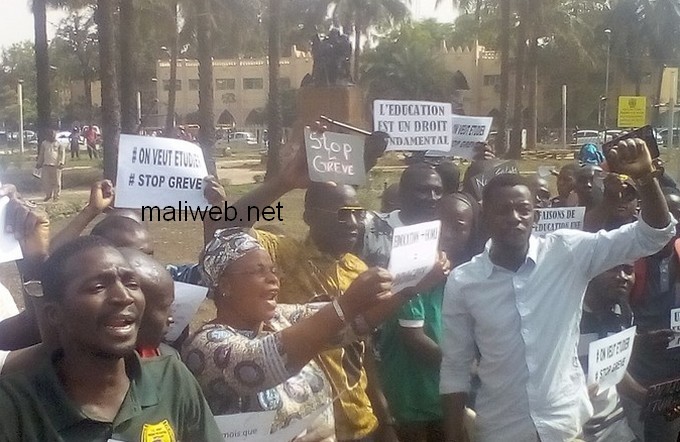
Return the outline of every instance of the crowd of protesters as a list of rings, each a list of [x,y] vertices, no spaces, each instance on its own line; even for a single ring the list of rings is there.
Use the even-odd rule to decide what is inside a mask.
[[[562,441],[677,442],[680,418],[645,412],[649,386],[680,377],[680,348],[666,349],[675,334],[670,325],[670,311],[680,305],[680,283],[676,223],[680,210],[680,192],[639,138],[620,142],[597,161],[567,164],[556,172],[557,195],[552,197],[546,177],[509,173],[484,145],[464,176],[450,159],[414,158],[394,185],[385,188],[380,213],[364,209],[353,186],[309,182],[303,149],[278,174],[236,200],[236,210],[270,205],[295,188],[305,189],[302,217],[308,229],[291,238],[240,220],[204,223],[204,249],[193,264],[161,264],[153,258],[153,236],[134,210],[114,209],[115,189],[109,181],[94,182],[87,205],[62,230],[50,233],[48,218],[5,183],[0,195],[9,197],[5,229],[19,240],[24,258],[16,263],[23,281],[23,295],[0,289],[0,441],[222,441],[225,437],[214,416],[273,411],[272,434],[304,418],[313,417],[295,441],[440,441],[557,442]],[[441,220],[440,255],[421,283],[394,293],[388,269],[394,228]],[[588,343],[637,325],[638,330],[628,371],[619,385],[602,390],[586,383]],[[164,339],[172,320],[175,281],[205,286],[216,317],[185,331],[174,343]],[[585,206],[583,230],[559,230],[541,237],[532,234],[537,208]],[[385,133],[375,133],[365,139],[365,168],[370,171],[386,147]],[[209,204],[222,206],[228,193],[214,177],[206,177],[204,189]],[[477,189],[473,177],[500,171]],[[27,308],[20,313],[12,299],[24,295]],[[53,167],[46,146],[42,166]],[[59,188],[46,187],[49,197],[58,198]]]

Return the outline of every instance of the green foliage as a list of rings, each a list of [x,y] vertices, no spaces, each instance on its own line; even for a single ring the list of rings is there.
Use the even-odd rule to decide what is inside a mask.
[[[2,54],[2,62],[0,70],[0,121],[4,121],[10,130],[18,130],[19,124],[19,110],[17,94],[17,86],[20,80],[23,81],[23,100],[24,122],[26,127],[32,126],[37,117],[36,105],[35,70],[35,53],[31,41],[17,43],[4,50]]]

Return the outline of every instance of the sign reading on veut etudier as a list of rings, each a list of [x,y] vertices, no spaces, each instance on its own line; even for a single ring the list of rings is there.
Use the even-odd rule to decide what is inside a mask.
[[[390,137],[388,143],[387,150],[399,150],[416,151],[439,150],[447,151],[451,150],[452,134],[452,107],[450,103],[445,103],[417,101],[375,100],[373,109],[374,123],[374,130],[388,133]]]

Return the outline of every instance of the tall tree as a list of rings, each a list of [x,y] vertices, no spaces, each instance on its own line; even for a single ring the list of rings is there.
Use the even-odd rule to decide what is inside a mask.
[[[165,132],[165,136],[172,136],[175,126],[175,113],[177,89],[176,87],[177,77],[177,68],[179,52],[178,14],[178,0],[171,0],[171,8],[173,17],[174,31],[172,40],[170,46],[170,77],[168,95],[168,102],[164,134]]]
[[[33,0],[33,5],[35,48],[36,77],[37,93],[37,130],[39,143],[44,139],[46,130],[50,128],[51,124],[51,98],[50,75],[50,66],[48,50],[47,29],[47,0]]]
[[[523,98],[525,86],[525,72],[526,40],[529,17],[528,16],[527,0],[515,0],[517,7],[519,21],[516,28],[516,45],[514,66],[515,80],[513,121],[510,148],[506,155],[510,158],[517,159],[521,159],[522,141],[522,132],[524,128],[524,122],[523,113],[524,109],[523,102]]]
[[[135,52],[136,47],[139,43],[138,38],[137,7],[135,0],[120,0],[120,32],[118,32],[120,45],[120,96],[121,118],[121,130],[123,133],[132,134],[136,133],[139,122],[137,113],[137,93],[138,89],[137,72],[137,66]]]
[[[500,104],[498,122],[498,136],[496,140],[496,150],[500,153],[504,153],[506,149],[506,133],[509,103],[510,69],[510,50],[511,28],[511,9],[510,0],[500,1],[501,29],[499,37],[499,42],[501,62],[500,85]]]
[[[281,18],[281,0],[269,0],[268,46],[269,88],[268,125],[268,157],[266,177],[270,178],[274,176],[278,173],[279,163],[279,156],[282,134],[281,98],[279,89],[280,67],[281,50],[280,46]]]
[[[119,97],[117,66],[116,59],[118,55],[116,40],[116,3],[110,0],[98,0],[97,9],[95,15],[98,28],[100,55],[101,96],[102,100],[102,125],[104,168],[104,177],[115,181],[117,166],[118,148],[121,126],[121,111]]]
[[[196,36],[198,45],[199,81],[199,118],[200,122],[199,139],[209,173],[213,175],[217,175],[214,157],[215,131],[213,79],[213,61],[211,30],[211,21],[207,18],[211,17],[211,9],[209,0],[194,0],[194,8],[196,24]]]

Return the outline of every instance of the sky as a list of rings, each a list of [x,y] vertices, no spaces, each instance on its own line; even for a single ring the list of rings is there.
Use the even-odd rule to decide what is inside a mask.
[[[33,41],[33,19],[28,6],[28,0],[1,0],[3,10],[0,16],[0,49],[8,47],[14,43],[26,40]],[[436,11],[434,7],[436,0],[411,0],[411,8],[416,19],[434,18],[440,21],[452,21],[454,16],[451,0],[442,0],[440,7]],[[58,10],[48,10],[48,36],[52,39],[58,24],[66,15],[64,11]]]

